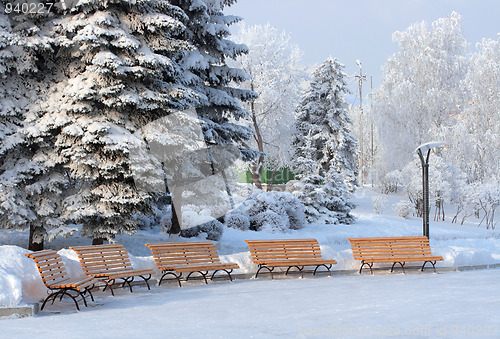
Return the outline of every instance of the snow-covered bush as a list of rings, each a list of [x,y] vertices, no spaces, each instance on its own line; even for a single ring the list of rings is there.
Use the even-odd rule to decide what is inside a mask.
[[[274,233],[277,232],[283,232],[289,229],[298,229],[302,228],[306,221],[304,211],[304,205],[295,196],[290,193],[273,191],[269,192],[259,191],[254,193],[242,204],[242,210],[249,216],[250,224],[250,229],[257,231],[264,230]]]
[[[398,185],[400,184],[402,179],[400,170],[396,170],[388,173],[380,180],[378,187],[379,191],[384,194],[395,193],[397,192]]]
[[[248,215],[242,211],[238,209],[235,209],[227,214],[225,217],[225,223],[226,227],[243,230],[248,230],[250,227],[250,219]]]
[[[182,229],[180,235],[187,238],[199,236],[202,233],[206,233],[206,240],[218,241],[222,237],[223,231],[223,224],[216,219],[213,219],[200,225],[188,228]]]
[[[496,183],[476,183],[467,186],[464,190],[465,194],[463,202],[462,219],[462,224],[465,220],[465,219],[473,214],[480,218],[479,226],[484,222],[487,229],[491,228],[494,229],[496,225],[495,218],[495,213],[496,209],[500,204],[500,186]]]
[[[286,213],[278,213],[272,210],[265,210],[251,217],[251,229],[258,231],[265,231],[271,233],[283,233],[288,229],[289,223],[286,216]]]
[[[413,205],[410,201],[404,200],[398,203],[394,204],[394,209],[396,213],[398,216],[403,218],[408,219],[412,213],[413,209]]]
[[[353,222],[354,218],[349,212],[355,206],[349,200],[351,196],[347,191],[346,186],[339,177],[326,179],[318,175],[311,175],[303,177],[293,185],[293,194],[304,204],[306,217],[308,222],[321,222],[329,224],[336,224],[340,223],[349,224]]]
[[[383,196],[373,196],[372,199],[372,203],[374,210],[376,214],[382,214],[384,208],[387,203],[387,198]]]

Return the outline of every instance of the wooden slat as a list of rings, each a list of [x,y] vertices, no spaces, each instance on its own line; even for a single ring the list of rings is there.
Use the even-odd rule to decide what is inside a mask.
[[[65,267],[60,256],[56,251],[48,250],[26,254],[27,257],[34,259],[43,281],[48,288],[54,290],[66,288],[74,288],[78,291],[92,285],[96,282],[92,277],[78,280],[71,279],[67,274]]]
[[[77,254],[85,274],[96,277],[106,277],[110,279],[115,279],[126,278],[136,276],[153,274],[155,270],[133,270],[128,253],[123,245],[119,244],[106,244],[104,245],[82,246],[71,247]]]
[[[240,267],[234,263],[221,263],[217,250],[214,243],[207,241],[205,242],[185,242],[167,243],[145,244],[151,249],[155,263],[158,269],[165,271],[172,270],[179,272],[187,272],[206,271],[226,269],[234,269]]]
[[[255,264],[265,265],[269,267],[280,267],[301,266],[337,264],[336,260],[326,260],[322,258],[320,247],[316,239],[280,239],[278,240],[245,240],[249,247],[252,260]]]
[[[388,262],[409,261],[444,260],[439,256],[432,256],[428,238],[424,236],[415,236],[413,237],[388,237],[366,238],[348,238],[351,244],[352,252],[355,259],[359,260],[363,260],[367,262]]]

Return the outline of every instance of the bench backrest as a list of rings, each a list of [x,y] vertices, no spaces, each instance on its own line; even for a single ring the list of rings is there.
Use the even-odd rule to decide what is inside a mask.
[[[41,251],[24,254],[28,257],[32,258],[35,262],[45,285],[50,288],[54,286],[63,284],[70,279],[67,273],[63,262],[61,258],[57,252],[52,250],[45,250]]]
[[[201,242],[177,242],[167,243],[145,244],[147,246],[151,249],[155,263],[158,268],[176,265],[188,265],[199,264],[220,263],[220,259],[214,243],[209,241],[203,241]]]
[[[410,237],[385,237],[363,238],[348,238],[351,244],[353,255],[356,260],[374,259],[379,258],[409,256],[416,256],[431,255],[431,251],[428,238],[424,236],[412,236]]]
[[[102,245],[82,246],[69,247],[76,252],[78,256],[84,272],[88,275],[98,274],[102,272],[112,271],[114,270],[133,269],[128,253],[124,246],[119,244],[106,244]]]
[[[320,247],[316,239],[282,239],[278,240],[245,240],[249,247],[252,260],[255,264],[260,264],[273,261],[296,259],[300,260],[305,259],[313,259],[322,258]]]

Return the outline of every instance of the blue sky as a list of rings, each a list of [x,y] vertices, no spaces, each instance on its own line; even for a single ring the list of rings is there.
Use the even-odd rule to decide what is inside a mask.
[[[386,59],[398,50],[397,44],[392,41],[392,32],[404,30],[413,23],[424,21],[430,23],[455,11],[462,15],[464,34],[472,49],[483,38],[495,39],[500,31],[500,0],[494,0],[238,0],[238,2],[225,10],[226,14],[233,14],[242,17],[248,25],[263,24],[268,23],[291,34],[293,40],[303,51],[303,64],[310,66],[318,65],[331,55],[346,65],[346,72],[350,75],[360,72],[355,60],[359,59],[362,63],[363,73],[367,75],[368,81],[364,84],[363,97],[369,92],[369,79],[372,74],[374,88],[378,87],[382,73],[381,69]],[[355,81],[352,77],[349,81],[352,90],[356,90]]]

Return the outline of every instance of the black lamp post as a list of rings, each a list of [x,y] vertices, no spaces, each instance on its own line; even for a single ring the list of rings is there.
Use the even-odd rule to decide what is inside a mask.
[[[423,195],[423,235],[429,238],[429,182],[428,177],[429,161],[430,153],[433,148],[438,147],[445,143],[440,141],[434,141],[436,142],[431,142],[420,145],[416,150],[421,162],[422,168]]]

